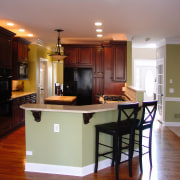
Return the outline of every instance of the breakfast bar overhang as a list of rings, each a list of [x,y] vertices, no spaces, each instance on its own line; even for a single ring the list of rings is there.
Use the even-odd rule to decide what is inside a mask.
[[[95,143],[95,125],[115,121],[117,121],[117,114],[118,116],[117,105],[119,103],[112,103],[108,104],[100,104],[80,106],[61,105],[39,104],[25,104],[20,107],[25,110],[25,119],[26,141],[26,156],[25,171],[36,172],[59,174],[77,176],[84,176],[94,172],[94,165]],[[99,169],[105,168],[111,165],[111,160],[102,158],[99,162]],[[101,140],[110,145],[112,145],[112,140],[110,136],[102,134],[104,135],[100,135]],[[40,112],[40,121],[36,121],[33,112]],[[88,122],[85,123],[84,118],[84,114],[92,114],[88,118]],[[55,126],[59,128],[59,132],[56,132],[57,130]],[[123,104],[130,102],[119,102]],[[101,150],[104,151],[103,147]]]

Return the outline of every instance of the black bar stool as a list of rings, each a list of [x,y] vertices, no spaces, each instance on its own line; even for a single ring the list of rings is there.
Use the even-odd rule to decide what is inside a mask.
[[[117,122],[114,122],[97,125],[95,126],[96,130],[96,135],[95,156],[95,167],[94,171],[96,174],[98,167],[98,157],[103,156],[112,159],[112,166],[114,166],[114,160],[115,162],[116,180],[119,180],[119,175],[118,168],[121,158],[121,150],[125,148],[128,149],[129,172],[129,174],[130,178],[132,175],[132,160],[134,147],[134,143],[135,129],[137,126],[137,115],[139,108],[139,103],[133,103],[131,104],[119,104],[118,107],[118,118]],[[113,145],[111,146],[99,142],[99,133],[103,133],[107,134],[112,135],[113,139]],[[126,147],[122,147],[122,136],[125,135],[129,135],[129,141],[127,146]],[[105,146],[106,147],[111,148],[111,150],[100,154],[99,151],[99,145]],[[112,156],[108,156],[111,152]]]
[[[148,102],[143,102],[142,105],[143,110],[142,111],[142,115],[141,119],[140,119],[137,127],[136,130],[138,130],[138,134],[135,134],[139,136],[139,140],[135,143],[139,145],[139,150],[136,152],[139,152],[139,158],[141,174],[143,171],[142,160],[142,156],[145,154],[149,153],[150,168],[151,167],[152,169],[152,157],[151,153],[152,143],[152,137],[153,123],[154,121],[157,108],[157,101],[152,101]],[[143,130],[147,130],[145,129],[149,129],[149,136],[147,136],[143,135]],[[142,143],[143,139],[144,138],[148,139],[148,146]],[[148,150],[143,153],[142,149],[144,147]]]

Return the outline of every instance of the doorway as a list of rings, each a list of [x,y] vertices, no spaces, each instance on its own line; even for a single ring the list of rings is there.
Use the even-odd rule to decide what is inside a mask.
[[[40,66],[39,70],[40,68],[39,77],[39,103],[42,104],[44,103],[44,100],[47,96],[48,98],[48,80],[47,82],[48,78],[48,60],[43,58],[40,58]]]
[[[156,60],[151,60],[135,59],[134,62],[134,76],[133,74],[134,86],[138,89],[145,90],[144,97],[144,101],[148,101],[153,100],[155,99],[156,87]]]

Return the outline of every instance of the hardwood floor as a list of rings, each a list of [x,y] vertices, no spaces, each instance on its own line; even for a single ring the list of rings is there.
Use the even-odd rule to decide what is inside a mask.
[[[135,180],[171,180],[176,180],[180,179],[180,138],[172,132],[166,127],[162,127],[156,122],[153,130],[153,150],[152,154],[153,162],[153,166],[152,171],[150,171],[149,164],[148,155],[143,156],[143,164],[144,172],[141,176],[139,169],[139,164],[138,157],[133,158],[133,177],[129,179],[128,170],[128,166],[127,162],[121,163],[119,169],[119,180],[126,180],[130,179]],[[87,176],[83,177],[78,177],[57,175],[37,173],[24,172],[24,165],[26,160],[25,155],[25,128],[21,127],[9,135],[0,139],[0,180],[115,180],[114,172],[114,168],[110,167],[102,170],[95,174],[93,173]]]

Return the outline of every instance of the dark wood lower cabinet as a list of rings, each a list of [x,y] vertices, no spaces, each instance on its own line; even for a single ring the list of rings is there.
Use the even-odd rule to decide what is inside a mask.
[[[20,97],[14,99],[12,105],[12,120],[13,128],[18,127],[20,125],[24,124],[25,122],[25,111],[19,107],[23,104],[30,103],[36,103],[36,94],[34,93],[32,94]]]
[[[10,132],[14,129],[24,124],[25,122],[25,111],[19,107],[23,104],[30,103],[36,103],[36,93],[34,93],[32,94],[23,96],[12,99],[11,103],[7,105],[9,105],[8,113],[4,115],[0,118],[0,137],[5,135],[5,134]],[[7,110],[7,107],[6,108]]]

